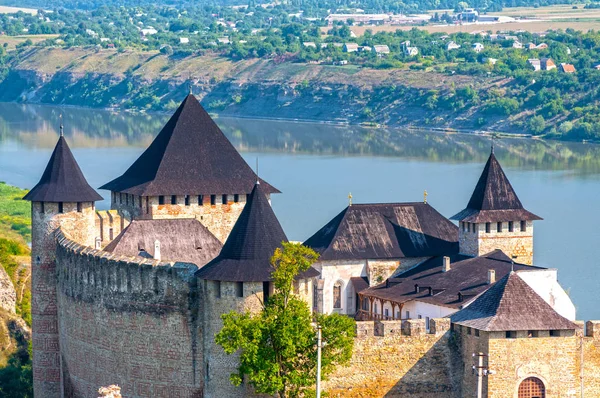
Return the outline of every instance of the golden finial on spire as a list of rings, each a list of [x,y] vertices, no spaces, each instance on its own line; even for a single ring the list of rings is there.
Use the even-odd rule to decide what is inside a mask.
[[[427,204],[427,199],[428,193],[425,189],[424,194],[424,198],[423,203],[426,204]]]
[[[63,119],[62,112],[59,116],[60,124],[60,136],[62,137],[64,135],[63,130]]]
[[[348,195],[349,206],[353,205],[352,204],[352,199],[353,197],[350,191]]]

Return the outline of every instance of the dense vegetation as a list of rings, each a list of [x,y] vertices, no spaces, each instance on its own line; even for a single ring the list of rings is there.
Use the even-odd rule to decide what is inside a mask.
[[[17,300],[16,313],[31,327],[31,308],[30,267],[22,264],[29,261],[29,249],[26,244],[31,238],[30,204],[20,199],[27,192],[0,182],[0,265],[4,267],[12,282],[17,293]],[[15,398],[33,397],[32,384],[31,351],[31,343],[23,335],[17,335],[6,341],[2,341],[3,352],[0,370],[0,396]],[[17,329],[10,325],[15,322],[14,316],[0,310],[1,329]],[[2,331],[7,335],[12,334],[6,330]],[[6,346],[11,342],[11,350]],[[4,357],[7,353],[11,354],[8,358]]]

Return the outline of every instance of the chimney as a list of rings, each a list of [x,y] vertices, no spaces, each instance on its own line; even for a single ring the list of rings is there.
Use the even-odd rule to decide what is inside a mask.
[[[444,272],[448,272],[451,268],[450,263],[450,257],[446,256],[444,256],[443,259],[443,267],[442,271]]]
[[[101,239],[100,237],[96,237],[95,240],[95,249],[97,250],[101,250]]]
[[[495,283],[496,279],[495,270],[491,269],[489,269],[488,272],[487,280],[487,284],[491,284]]]
[[[160,261],[161,259],[160,245],[160,241],[159,240],[155,240],[154,245],[154,259]]]

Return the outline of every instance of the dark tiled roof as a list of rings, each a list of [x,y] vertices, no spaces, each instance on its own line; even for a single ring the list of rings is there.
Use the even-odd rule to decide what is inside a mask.
[[[545,301],[516,273],[512,272],[505,276],[463,310],[451,315],[451,322],[485,331],[543,330],[554,330],[577,329],[578,326],[560,315]]]
[[[356,293],[358,293],[368,288],[369,288],[369,283],[366,277],[351,277],[350,280],[354,289]]]
[[[85,178],[63,136],[61,135],[51,156],[47,166],[39,182],[23,199],[31,201],[42,202],[90,202],[102,200],[102,198],[94,189],[90,187]]]
[[[396,203],[394,204],[356,204],[349,206],[305,242],[305,244],[321,254],[320,260],[386,259],[393,259],[411,257],[433,256],[458,252],[458,228],[428,204],[420,203]]]
[[[269,262],[276,248],[281,247],[282,243],[288,241],[286,236],[268,201],[263,184],[256,184],[250,195],[244,208],[218,256],[203,268],[197,271],[197,275],[200,279],[226,281],[251,282],[270,281],[273,268]],[[318,275],[317,271],[312,267],[301,275],[305,277],[310,277]]]
[[[104,185],[99,189],[104,189],[144,196],[201,194],[226,194],[249,193],[257,179],[256,175],[225,136],[194,96],[189,94],[155,139],[142,155],[137,159],[123,175]],[[275,193],[280,191],[263,181],[266,193]]]
[[[493,152],[492,152],[487,162],[466,208],[451,218],[460,221],[477,223],[482,222],[493,222],[523,220],[541,220],[540,217],[524,209],[522,204],[500,165]]]
[[[488,270],[495,270],[497,280],[511,272],[512,260],[499,249],[482,256],[473,257],[457,254],[450,256],[451,262],[450,271],[442,272],[443,257],[436,257],[428,260],[398,275],[386,282],[362,291],[360,294],[401,303],[412,301],[419,301],[454,308],[460,308],[492,285],[487,285]],[[543,269],[538,267],[514,264],[514,270],[522,270]],[[415,285],[419,285],[420,292],[416,292]],[[462,300],[458,299],[461,293]]]
[[[121,232],[104,250],[118,255],[154,258],[154,241],[160,240],[161,261],[172,261],[191,262],[201,267],[217,256],[222,247],[221,243],[208,229],[195,219],[158,219],[154,220],[133,220],[130,225]]]

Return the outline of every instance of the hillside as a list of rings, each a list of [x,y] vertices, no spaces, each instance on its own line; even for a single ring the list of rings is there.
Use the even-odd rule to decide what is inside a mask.
[[[70,49],[48,48],[32,48],[23,52],[0,87],[0,100],[138,110],[171,111],[188,90],[189,80],[193,81],[195,94],[199,96],[207,109],[221,114],[249,117],[284,118],[438,128],[479,129],[504,132],[521,132],[532,112],[527,110],[509,117],[484,111],[484,100],[479,103],[473,98],[487,98],[490,92],[503,93],[517,85],[514,78],[472,76],[444,73],[431,70],[391,69],[373,69],[350,65],[340,66],[304,63],[280,62],[276,59],[251,59],[236,61],[215,55],[168,56],[157,52],[123,51],[79,47]],[[427,100],[432,96],[450,102],[462,101],[470,106],[431,106]]]

